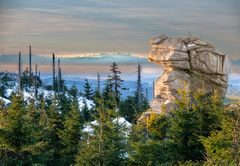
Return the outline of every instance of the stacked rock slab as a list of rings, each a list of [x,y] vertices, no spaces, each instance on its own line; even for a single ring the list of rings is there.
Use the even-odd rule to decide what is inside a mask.
[[[220,51],[212,45],[208,43],[203,41],[196,37],[174,37],[160,36],[151,40],[151,44],[152,46],[149,57],[149,60],[162,66],[163,70],[163,75],[158,78],[155,82],[154,92],[155,96],[151,104],[152,108],[156,111],[161,111],[162,105],[165,105],[167,110],[170,111],[175,105],[175,100],[180,98],[177,90],[185,88],[188,91],[194,91],[198,89],[203,89],[206,93],[211,92],[217,92],[223,98],[226,94],[228,82],[229,64],[227,55]]]

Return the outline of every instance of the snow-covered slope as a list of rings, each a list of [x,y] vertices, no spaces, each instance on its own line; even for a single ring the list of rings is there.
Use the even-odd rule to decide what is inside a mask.
[[[129,134],[131,130],[132,124],[127,121],[124,117],[120,117],[118,118],[112,119],[112,122],[116,124],[118,123],[118,125],[125,129],[125,134],[127,135]],[[90,122],[84,126],[83,132],[87,133],[92,134],[94,130],[94,126],[98,126],[99,125],[98,121],[94,120],[95,121]]]

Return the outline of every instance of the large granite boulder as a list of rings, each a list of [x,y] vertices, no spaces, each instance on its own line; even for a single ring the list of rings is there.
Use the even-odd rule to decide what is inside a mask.
[[[227,91],[228,79],[229,67],[228,56],[213,46],[213,45],[203,41],[196,37],[174,37],[160,36],[151,40],[151,44],[152,46],[149,57],[149,60],[162,66],[163,70],[163,75],[158,78],[155,82],[154,92],[155,96],[151,104],[153,109],[160,112],[163,103],[169,111],[175,104],[175,100],[180,98],[178,91],[180,89],[185,88],[189,91],[194,91],[197,89],[204,89],[206,93],[211,92],[217,92],[221,97],[225,97]]]

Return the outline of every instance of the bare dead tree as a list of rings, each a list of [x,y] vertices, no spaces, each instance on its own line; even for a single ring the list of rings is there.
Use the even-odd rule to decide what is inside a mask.
[[[31,45],[29,47],[29,77],[31,81],[32,67],[32,58]]]
[[[19,56],[18,59],[19,57],[18,62],[18,75],[19,87],[19,91],[22,90],[22,85],[21,87],[22,81],[21,80],[21,76],[22,70],[21,72],[22,67],[21,60],[21,52],[19,52]]]
[[[60,90],[61,86],[60,88],[61,80],[61,72],[60,63],[60,59],[58,59],[58,80],[57,78],[58,92],[62,91]]]
[[[97,76],[97,89],[99,92],[101,87],[100,86],[100,73],[98,71]]]
[[[55,88],[55,55],[56,54],[52,53],[52,66],[53,78],[52,78],[53,80],[52,85],[54,90]]]
[[[37,69],[38,71],[37,67],[38,67],[36,63],[35,65],[35,71],[34,84],[35,89],[34,90],[35,102],[37,99]]]
[[[142,87],[141,78],[141,74],[142,68],[140,64],[138,64],[137,73],[137,89],[136,91],[137,95],[136,93],[137,101],[137,107],[138,113],[142,108]]]

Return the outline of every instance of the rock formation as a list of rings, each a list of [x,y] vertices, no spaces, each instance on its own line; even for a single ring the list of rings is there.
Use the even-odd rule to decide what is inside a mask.
[[[196,37],[174,37],[160,36],[151,40],[151,44],[152,46],[149,57],[149,60],[162,66],[163,70],[163,75],[158,78],[155,82],[154,92],[155,96],[151,104],[152,108],[157,111],[160,111],[162,105],[165,105],[168,111],[175,105],[175,100],[180,98],[178,91],[180,89],[185,88],[189,91],[193,91],[197,89],[204,89],[206,93],[211,92],[216,92],[223,97],[226,95],[227,88],[228,82],[228,77],[229,67],[228,56],[216,48],[212,45],[208,43],[203,41]]]

